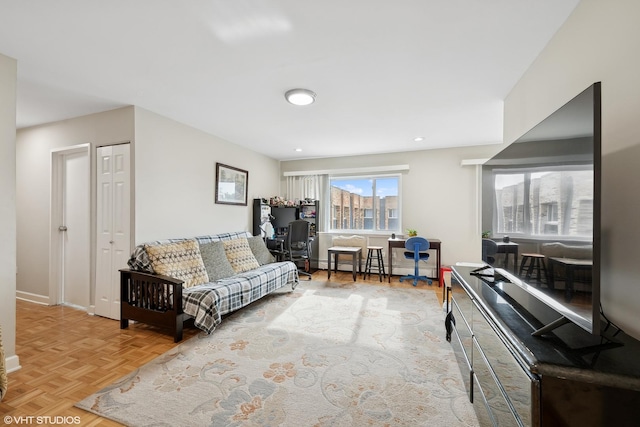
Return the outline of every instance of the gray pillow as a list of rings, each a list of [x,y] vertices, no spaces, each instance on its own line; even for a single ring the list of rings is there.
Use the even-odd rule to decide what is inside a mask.
[[[247,238],[249,245],[254,256],[260,265],[262,265],[275,262],[275,259],[268,249],[263,239],[259,236],[256,236]]]
[[[206,271],[209,277],[210,282],[229,277],[236,274],[231,265],[226,255],[224,245],[222,241],[200,244],[200,251]]]

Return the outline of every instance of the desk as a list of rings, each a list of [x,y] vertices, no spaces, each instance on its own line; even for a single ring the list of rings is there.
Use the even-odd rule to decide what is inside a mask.
[[[389,238],[388,241],[388,256],[389,278],[389,283],[391,283],[392,269],[393,262],[392,253],[393,248],[405,248],[406,239],[401,239],[399,238],[393,239]],[[435,280],[440,281],[441,257],[441,241],[438,239],[432,239],[426,238],[429,242],[430,246],[429,250],[436,250],[436,275]]]
[[[556,264],[564,266],[566,274],[565,283],[565,301],[570,302],[573,296],[573,290],[574,274],[575,270],[581,270],[592,271],[593,261],[590,259],[577,259],[565,258],[549,257],[549,280],[548,285],[550,289],[555,289],[554,278],[554,265]]]
[[[279,262],[284,260],[287,253],[285,249],[285,237],[277,237],[275,238],[267,238],[265,242],[267,247],[270,252],[276,259]]]
[[[514,275],[517,275],[518,255],[518,250],[519,246],[518,243],[497,241],[496,242],[498,249],[497,253],[501,253],[505,254],[504,263],[504,267],[507,271],[509,267],[509,254],[513,254],[514,258],[514,264],[513,271]]]
[[[338,259],[338,254],[347,254],[352,255],[353,276],[353,280],[356,281],[357,272],[356,271],[356,259],[358,263],[358,272],[362,274],[362,261],[361,257],[362,247],[343,247],[336,246],[328,248],[328,277],[330,280],[331,274],[332,254],[335,259],[335,268],[337,273]]]

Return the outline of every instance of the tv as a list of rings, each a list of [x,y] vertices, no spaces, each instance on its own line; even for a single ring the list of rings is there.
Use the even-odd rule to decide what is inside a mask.
[[[538,280],[535,273],[530,278],[519,268],[509,272],[495,264],[496,279],[493,284],[519,304],[539,321],[533,335],[542,336],[570,321],[593,335],[600,335],[601,323],[600,309],[601,194],[601,83],[597,81],[482,165],[482,230],[491,232],[491,238],[499,242],[503,240],[518,243],[519,253],[541,253],[547,250],[552,254],[544,258],[547,275]],[[557,253],[553,256],[552,248],[565,248],[564,253]]]

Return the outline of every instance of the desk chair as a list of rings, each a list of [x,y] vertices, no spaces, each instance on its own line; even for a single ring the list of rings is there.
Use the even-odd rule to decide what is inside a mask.
[[[419,237],[411,237],[405,241],[405,249],[407,249],[404,253],[405,259],[413,259],[415,263],[414,268],[414,275],[408,275],[400,277],[400,282],[407,279],[413,279],[413,286],[417,286],[417,282],[420,280],[424,281],[431,285],[432,281],[425,276],[419,276],[419,261],[421,260],[426,262],[430,255],[426,252],[430,247],[429,243],[425,238]]]
[[[311,257],[311,246],[309,241],[310,223],[304,220],[296,220],[289,223],[286,241],[286,255],[287,259],[297,264],[299,262],[304,262],[305,267],[309,265],[309,261]],[[298,267],[299,274],[307,276],[310,281],[312,275],[303,268],[302,270]]]
[[[498,251],[498,246],[496,242],[490,239],[484,238],[482,240],[482,261],[483,261],[490,265],[494,265],[496,259],[496,255]]]

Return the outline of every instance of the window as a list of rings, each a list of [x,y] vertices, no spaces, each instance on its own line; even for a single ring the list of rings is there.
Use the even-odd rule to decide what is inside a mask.
[[[400,232],[399,214],[400,210],[400,174],[391,176],[349,177],[330,177],[330,184],[331,216],[330,223],[333,230],[364,230],[394,232]]]
[[[577,167],[573,169],[560,169],[548,167],[531,170],[516,169],[504,170],[494,170],[495,209],[497,213],[494,217],[494,226],[498,234],[519,234],[524,237],[531,236],[539,236],[590,237],[593,212],[593,173],[591,169]]]

